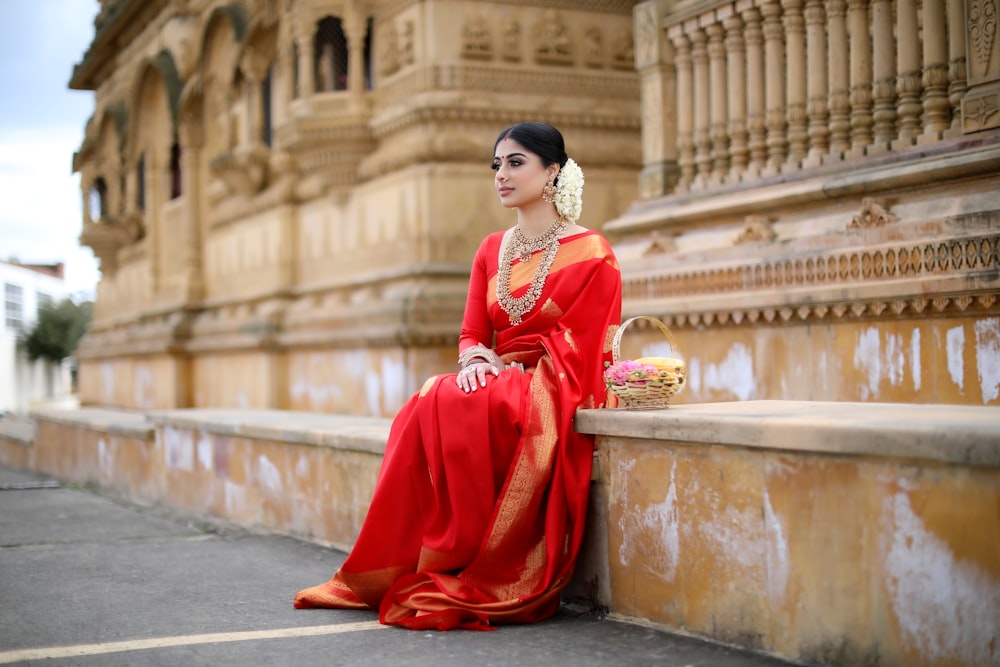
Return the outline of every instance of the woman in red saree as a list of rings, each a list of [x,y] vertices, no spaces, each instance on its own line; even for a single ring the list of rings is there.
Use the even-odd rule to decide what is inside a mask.
[[[602,374],[620,318],[622,278],[611,247],[600,234],[577,225],[582,199],[583,174],[566,155],[562,135],[543,123],[523,123],[504,130],[495,144],[493,165],[497,192],[503,206],[518,210],[517,226],[486,237],[475,255],[459,345],[461,372],[431,377],[394,418],[371,506],[352,552],[330,581],[299,592],[294,606],[378,609],[380,622],[415,629],[489,629],[495,624],[538,622],[558,612],[561,592],[570,580],[583,535],[593,451],[593,437],[576,433],[572,424],[577,408],[604,405],[606,395]]]

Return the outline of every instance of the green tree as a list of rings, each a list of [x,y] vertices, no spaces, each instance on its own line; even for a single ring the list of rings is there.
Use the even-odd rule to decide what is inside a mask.
[[[22,348],[30,361],[46,360],[57,364],[74,353],[91,320],[92,303],[88,301],[77,303],[67,298],[56,304],[46,304],[39,308],[37,321],[31,330],[25,333],[21,339]]]

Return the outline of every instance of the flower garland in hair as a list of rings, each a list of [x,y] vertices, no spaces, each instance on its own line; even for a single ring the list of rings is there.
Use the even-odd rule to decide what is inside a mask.
[[[584,182],[584,176],[582,170],[572,158],[568,158],[558,175],[557,189],[554,202],[558,215],[572,223],[579,219],[582,209],[582,193]]]

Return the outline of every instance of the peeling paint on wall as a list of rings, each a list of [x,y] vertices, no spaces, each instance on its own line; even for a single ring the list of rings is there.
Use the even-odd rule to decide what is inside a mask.
[[[730,349],[725,359],[719,364],[705,364],[704,372],[696,383],[697,389],[724,391],[732,394],[739,400],[750,400],[756,397],[756,381],[754,373],[753,358],[749,348],[741,343],[734,343]],[[689,365],[689,381],[692,368],[701,372],[701,365],[696,363],[693,367]]]
[[[969,561],[956,559],[948,545],[926,528],[922,519],[913,511],[909,497],[904,491],[886,500],[883,512],[883,556],[890,602],[901,632],[901,642],[904,648],[919,655],[930,663],[944,662],[969,665],[997,664],[1000,654],[997,620],[1000,616],[1000,582]]]
[[[871,326],[859,335],[854,352],[854,367],[866,376],[866,384],[861,385],[859,389],[862,400],[878,399],[879,380],[881,376],[881,358],[879,330]]]
[[[723,560],[731,566],[739,566],[745,571],[733,573],[735,577],[747,576],[747,571],[759,570],[761,564],[765,562],[766,550],[765,542],[761,538],[761,522],[760,511],[748,507],[741,510],[728,504],[723,511],[714,513],[714,520],[700,523],[695,529],[701,536],[714,545],[714,551],[720,555]]]
[[[261,486],[273,492],[280,493],[282,489],[281,475],[279,470],[266,456],[262,455],[258,459],[258,478]]]
[[[765,489],[764,496],[764,509],[765,529],[767,537],[767,586],[769,601],[772,608],[778,608],[785,598],[790,569],[789,550],[784,528],[779,517],[774,512],[769,495]]]
[[[151,409],[155,407],[155,378],[152,370],[147,364],[136,364],[133,371],[133,403],[137,408],[146,409]]]
[[[198,461],[202,469],[207,470],[212,470],[214,460],[212,441],[207,433],[201,432],[199,435],[197,445],[197,455]]]
[[[910,356],[914,390],[919,391],[921,387],[921,372],[920,343],[921,339],[920,334],[920,329],[914,329],[911,337]]]
[[[976,358],[978,377],[980,383],[984,405],[1000,397],[1000,318],[988,318],[975,323],[976,347]]]
[[[946,343],[947,365],[952,381],[962,390],[964,390],[964,359],[963,357],[965,338],[964,328],[960,327],[956,327],[949,330],[946,335]]]
[[[889,334],[886,338],[886,351],[885,356],[887,376],[892,386],[899,386],[903,380],[905,364],[904,343],[902,336],[897,334]]]
[[[194,468],[194,450],[190,432],[169,427],[163,428],[163,449],[167,467],[190,471]]]
[[[115,384],[114,369],[111,363],[105,362],[101,364],[103,398],[106,405],[114,405]]]
[[[648,547],[640,556],[644,569],[659,579],[666,581],[674,581],[678,567],[680,542],[676,484],[675,479],[677,465],[674,461],[670,474],[670,482],[663,502],[651,505],[643,508],[637,505],[630,507],[627,495],[623,498],[623,514],[619,521],[622,537],[622,543],[619,549],[619,560],[624,567],[636,556],[636,549],[630,538],[634,536],[646,536],[649,542]],[[619,472],[622,478],[626,478],[635,465],[635,460],[619,462]]]

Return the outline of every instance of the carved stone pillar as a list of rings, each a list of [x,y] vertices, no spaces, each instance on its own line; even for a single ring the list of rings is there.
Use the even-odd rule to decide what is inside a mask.
[[[788,162],[795,164],[800,163],[808,152],[807,77],[806,69],[807,61],[805,30],[805,23],[803,15],[803,0],[782,0],[783,17],[786,45],[786,75],[788,139]]]
[[[201,214],[202,184],[201,172],[202,138],[201,128],[194,126],[182,127],[180,134],[181,150],[182,190],[184,194],[184,227],[181,231],[185,289],[185,298],[190,301],[200,300],[204,295],[204,279],[202,263]]]
[[[945,4],[944,0],[923,0],[923,98],[922,102],[923,116],[923,132],[932,140],[938,139],[940,134],[950,126],[951,115],[948,97],[948,53]]]
[[[961,103],[967,87],[966,52],[965,0],[947,0],[948,45],[949,53],[949,101],[952,113],[952,128],[960,133],[962,124]]]
[[[677,103],[674,58],[660,23],[664,12],[659,1],[640,3],[634,9],[635,65],[640,77],[640,92],[641,96],[643,169],[639,177],[639,198],[648,199],[669,194],[677,184],[679,176],[677,124]]]
[[[872,59],[869,33],[868,10],[868,0],[848,0],[848,20],[850,32],[851,131],[852,153],[862,152],[872,141],[872,128],[873,124],[871,104],[872,100]]]
[[[823,0],[806,0],[805,17],[807,33],[807,108],[809,149],[808,153],[810,164],[818,164],[821,157],[829,151],[828,100],[828,78],[826,21]]]
[[[298,54],[298,89],[300,98],[309,98],[315,93],[315,78],[313,72],[313,47],[311,34],[303,35],[300,34],[296,39]]]
[[[873,70],[874,81],[873,96],[874,143],[887,144],[897,137],[896,126],[897,113],[896,108],[896,80],[895,43],[893,33],[892,10],[892,0],[872,0],[871,6],[872,12]]]
[[[688,35],[684,33],[683,26],[674,26],[669,34],[674,50],[674,57],[677,73],[677,132],[678,162],[680,170],[679,189],[688,189],[693,182],[695,174],[694,125],[694,78],[691,51],[692,45]]]
[[[246,111],[247,117],[246,125],[247,136],[243,137],[241,143],[247,146],[254,146],[262,142],[261,138],[263,129],[262,120],[263,103],[261,77],[253,70],[244,71],[245,79],[247,107]]]
[[[966,0],[966,48],[968,88],[962,100],[961,111],[963,132],[967,133],[1000,127],[1000,30],[998,26],[999,0]]]
[[[921,103],[922,89],[922,70],[920,44],[918,28],[916,0],[897,0],[896,12],[897,20],[896,32],[897,38],[897,83],[896,88],[898,95],[897,113],[898,117],[898,134],[901,139],[912,139],[922,132],[921,117],[923,108]]]
[[[348,51],[348,63],[347,90],[354,96],[359,96],[365,92],[366,88],[364,65],[364,48],[367,29],[367,19],[353,3],[350,8],[348,17],[344,24],[345,33]]]
[[[721,182],[729,168],[728,104],[727,95],[727,87],[725,29],[720,23],[715,22],[705,27],[709,39],[710,113],[711,125],[710,129],[712,170],[711,175],[714,182]]]
[[[745,31],[747,66],[747,109],[749,162],[748,171],[759,175],[765,167],[767,156],[764,89],[765,83],[765,66],[764,45],[761,12],[752,6],[743,11],[741,15],[746,26]]]
[[[695,161],[697,166],[696,185],[705,185],[711,173],[712,164],[710,128],[711,124],[710,111],[711,96],[709,66],[707,44],[708,40],[706,32],[694,21],[684,25],[692,41],[692,56],[694,76],[694,125]]]
[[[726,16],[723,22],[726,30],[725,47],[727,55],[728,99],[728,132],[730,143],[729,151],[731,162],[730,172],[734,180],[745,171],[748,164],[749,154],[747,142],[748,136],[746,119],[747,103],[746,57],[743,33],[743,22],[738,15]]]
[[[766,76],[765,98],[768,156],[766,173],[776,173],[785,161],[788,150],[786,127],[785,69],[784,34],[781,16],[781,6],[776,2],[767,2],[760,7],[763,18]]]
[[[828,25],[828,47],[827,51],[829,82],[829,116],[830,148],[832,153],[841,153],[848,150],[851,144],[851,116],[849,58],[849,45],[846,23],[846,0],[826,0],[826,13]]]

